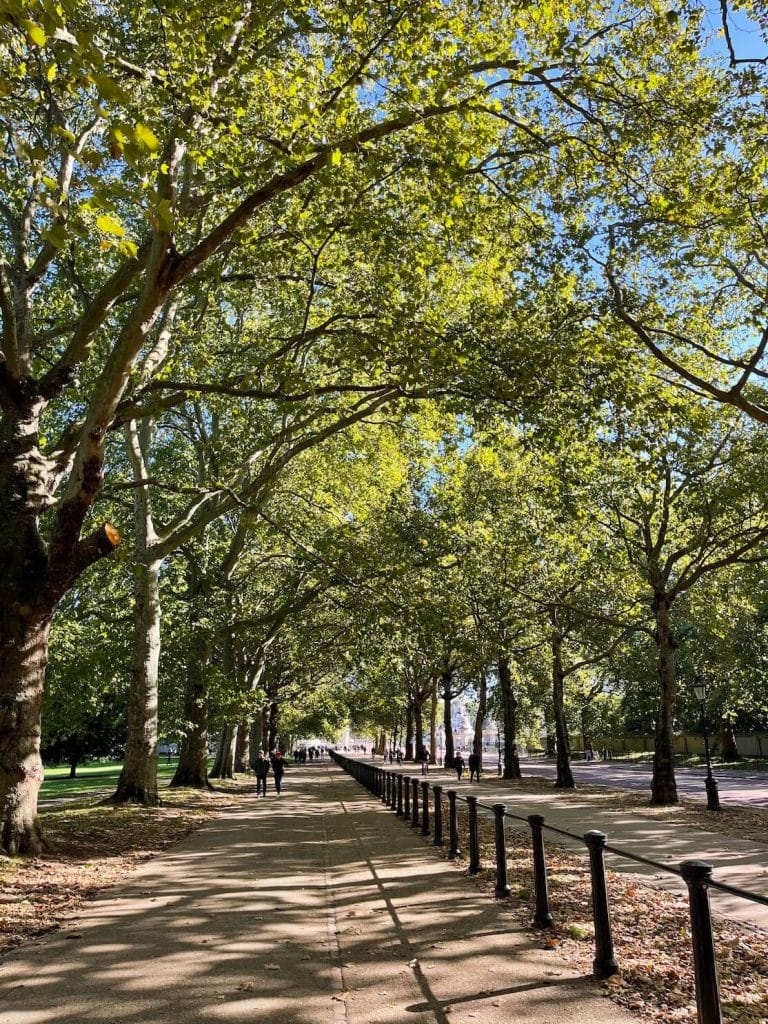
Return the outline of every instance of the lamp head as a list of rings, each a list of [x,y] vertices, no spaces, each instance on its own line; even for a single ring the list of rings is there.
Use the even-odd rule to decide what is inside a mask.
[[[700,673],[697,673],[694,680],[693,690],[697,700],[701,703],[704,703],[706,696],[706,686],[703,677]]]

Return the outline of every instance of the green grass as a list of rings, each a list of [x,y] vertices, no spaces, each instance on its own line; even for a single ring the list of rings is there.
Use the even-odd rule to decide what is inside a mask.
[[[122,761],[94,762],[78,767],[75,779],[69,777],[70,770],[68,765],[45,768],[45,779],[40,791],[40,799],[54,799],[60,797],[70,797],[87,796],[95,791],[104,790],[108,791],[115,788],[122,766]],[[175,770],[177,759],[173,758],[169,765],[164,755],[158,762],[158,779],[161,786],[167,783]]]

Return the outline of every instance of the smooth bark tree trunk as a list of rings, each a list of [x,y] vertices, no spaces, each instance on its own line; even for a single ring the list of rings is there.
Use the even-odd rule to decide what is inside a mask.
[[[414,700],[413,709],[414,731],[414,756],[418,756],[418,754],[421,749],[423,742],[423,707],[421,702],[417,696]]]
[[[238,723],[235,762],[235,772],[238,774],[243,774],[249,771],[251,759],[250,753],[251,743],[251,724],[249,720],[244,720]]]
[[[483,728],[487,711],[487,674],[484,667],[480,674],[480,681],[478,697],[478,704],[474,727],[473,746],[473,753],[482,756],[483,738]]]
[[[271,754],[277,748],[277,744],[279,731],[279,703],[273,699],[269,705],[268,728],[268,750]]]
[[[651,805],[678,804],[678,798],[674,768],[674,758],[673,737],[677,682],[676,677],[675,650],[676,645],[670,617],[670,603],[664,593],[656,593],[652,606],[656,623],[656,639],[658,655],[657,667],[660,693],[655,736],[655,745],[651,791]]]
[[[404,746],[404,761],[413,761],[415,757],[414,742],[414,726],[413,703],[413,698],[409,696],[406,712],[405,737]]]
[[[206,669],[211,658],[212,646],[209,632],[201,623],[205,610],[205,595],[203,581],[196,566],[190,564],[189,577],[189,598],[191,637],[186,668],[184,703],[184,731],[181,741],[178,766],[169,786],[174,787],[186,786],[198,789],[211,789],[208,779],[208,688],[206,676]]]
[[[553,702],[554,719],[557,748],[556,753],[556,775],[555,788],[575,789],[575,785],[570,762],[570,748],[564,703],[564,684],[565,674],[562,661],[562,636],[555,628],[551,635]]]
[[[514,692],[512,676],[509,658],[505,655],[500,655],[498,662],[499,681],[501,691],[504,740],[503,779],[510,779],[521,778],[521,774],[516,741],[516,719],[517,703]]]
[[[438,698],[438,680],[436,676],[432,679],[430,698],[430,759],[432,764],[437,764],[437,726]]]
[[[444,767],[452,768],[454,759],[454,741],[452,721],[452,700],[453,696],[451,688],[452,677],[453,675],[452,671],[444,671],[441,676],[443,696],[443,722],[445,734],[445,744]]]
[[[217,753],[213,768],[210,773],[211,778],[234,779],[234,766],[237,726],[226,725],[223,729],[219,738]]]
[[[130,694],[128,706],[128,734],[124,763],[112,801],[116,803],[130,802],[147,805],[157,805],[159,801],[157,785],[158,672],[161,641],[161,610],[159,576],[160,561],[150,561],[144,564],[137,558],[136,568],[133,645]]]

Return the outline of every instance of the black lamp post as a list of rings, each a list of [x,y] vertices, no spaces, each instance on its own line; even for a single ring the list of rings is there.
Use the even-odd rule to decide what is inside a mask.
[[[704,739],[706,764],[707,773],[705,783],[707,798],[707,809],[711,811],[720,811],[720,803],[717,783],[712,773],[709,743],[706,721],[705,705],[706,695],[706,687],[702,674],[696,674],[693,690],[700,706],[701,722]]]

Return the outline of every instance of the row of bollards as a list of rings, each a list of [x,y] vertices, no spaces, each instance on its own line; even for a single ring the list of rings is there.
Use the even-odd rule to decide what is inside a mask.
[[[391,809],[425,837],[432,836],[433,846],[444,846],[442,806],[443,786],[395,772],[333,753],[335,760]],[[680,874],[688,887],[690,910],[696,995],[699,1024],[722,1024],[722,1020],[708,889],[712,879],[712,865],[702,861],[684,861],[677,872],[661,864],[656,866]],[[507,816],[527,823],[531,832],[534,901],[532,925],[545,930],[554,924],[550,908],[543,831],[546,826],[542,815],[534,814],[526,816],[508,815],[505,803],[494,803],[491,808],[494,818],[496,875],[495,896],[502,899],[509,896],[505,824]],[[593,973],[603,980],[619,970],[615,956],[610,918],[605,861],[607,837],[602,831],[590,830],[582,837],[556,829],[559,833],[584,842],[589,854],[595,945]],[[458,811],[458,799],[466,802],[468,814],[468,873],[475,874],[481,870],[477,797],[471,794],[460,798],[456,790],[448,788],[445,792],[448,802],[448,859],[461,857]],[[639,861],[645,859],[611,848],[612,853]],[[433,826],[430,821],[430,788],[432,792]]]

